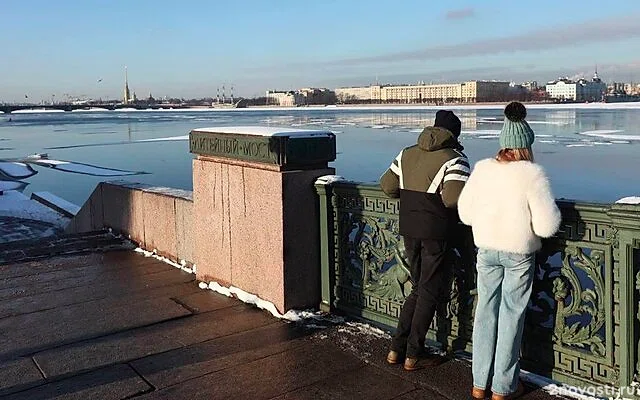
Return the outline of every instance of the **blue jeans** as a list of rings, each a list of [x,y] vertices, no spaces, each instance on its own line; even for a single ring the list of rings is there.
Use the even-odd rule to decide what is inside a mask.
[[[476,265],[478,296],[473,329],[473,360],[472,369],[474,387],[487,390],[490,379],[492,393],[507,395],[517,390],[520,369],[519,362],[520,350],[524,325],[525,313],[531,294],[535,260],[534,254],[518,254],[479,248]]]

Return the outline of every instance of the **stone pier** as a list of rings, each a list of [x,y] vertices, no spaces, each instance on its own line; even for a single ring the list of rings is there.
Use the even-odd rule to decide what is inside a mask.
[[[320,176],[334,173],[334,169],[328,167],[328,162],[334,161],[336,152],[335,137],[331,132],[264,127],[222,127],[193,130],[190,135],[190,150],[198,156],[193,162],[194,261],[197,266],[197,278],[204,281],[216,281],[226,286],[232,285],[272,302],[282,313],[291,308],[318,307],[320,297],[319,236],[317,197],[313,183]]]

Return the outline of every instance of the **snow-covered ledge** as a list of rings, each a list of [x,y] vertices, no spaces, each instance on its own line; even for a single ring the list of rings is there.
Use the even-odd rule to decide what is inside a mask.
[[[625,197],[620,199],[615,202],[617,204],[623,204],[640,205],[640,196],[628,196],[630,197]]]
[[[158,254],[176,262],[189,265],[193,265],[193,207],[192,192],[183,190],[142,184],[124,181],[101,182],[68,226],[67,233],[89,232],[109,228],[116,232],[126,235],[142,248]]]
[[[309,138],[310,137],[332,137],[334,136],[332,132],[328,130],[315,130],[268,126],[224,126],[220,127],[197,128],[196,132],[229,134],[250,136],[273,137]]]

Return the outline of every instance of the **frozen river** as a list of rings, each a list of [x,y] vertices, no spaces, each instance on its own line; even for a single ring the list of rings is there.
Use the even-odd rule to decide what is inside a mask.
[[[186,136],[191,129],[225,125],[258,125],[326,129],[336,132],[339,157],[334,164],[339,174],[351,180],[376,181],[401,148],[414,143],[422,128],[433,123],[436,109],[427,107],[343,108],[260,109],[215,111],[158,111],[43,113],[0,114],[0,158],[19,157],[35,153],[48,153],[50,158],[88,163],[113,168],[149,172],[126,179],[157,185],[191,189],[191,161]],[[537,160],[547,168],[557,197],[603,202],[610,202],[625,196],[640,194],[640,104],[615,104],[611,105],[594,105],[529,107],[528,120],[537,135],[534,147]],[[493,106],[453,108],[462,121],[462,142],[470,159],[474,161],[494,154],[498,146],[497,138],[502,122],[502,108]],[[66,173],[40,168],[39,174],[28,179],[29,185],[26,191],[49,191],[78,204],[83,203],[98,182],[109,178]]]

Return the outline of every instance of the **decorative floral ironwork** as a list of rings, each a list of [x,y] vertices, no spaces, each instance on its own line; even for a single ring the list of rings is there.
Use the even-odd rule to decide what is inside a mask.
[[[581,348],[587,348],[595,355],[602,357],[606,356],[606,348],[600,335],[600,331],[605,323],[605,312],[603,303],[604,297],[604,283],[601,270],[604,259],[604,252],[597,250],[591,250],[590,255],[585,254],[583,248],[568,246],[565,251],[561,268],[562,277],[556,278],[553,283],[553,289],[554,298],[558,301],[556,321],[554,332],[554,340],[560,343]],[[594,284],[594,289],[585,289],[576,273],[575,268],[581,269]],[[568,325],[566,321],[568,317],[588,315],[590,318],[589,323],[585,325],[579,321]],[[565,304],[570,295],[569,305]]]

